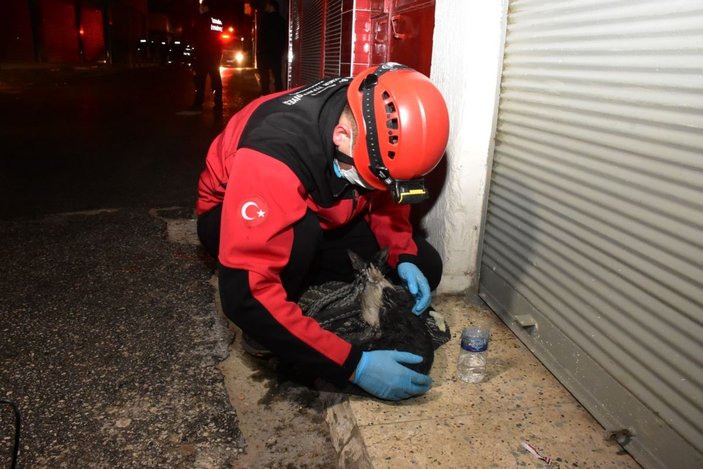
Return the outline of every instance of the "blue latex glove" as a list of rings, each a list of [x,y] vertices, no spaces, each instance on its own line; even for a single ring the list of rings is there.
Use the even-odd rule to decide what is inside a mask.
[[[430,377],[407,368],[401,363],[413,364],[422,363],[423,357],[411,353],[393,350],[364,351],[355,372],[353,383],[375,396],[383,399],[396,401],[425,393],[430,389],[432,382]]]
[[[412,310],[416,315],[420,315],[430,306],[431,298],[431,293],[428,281],[424,275],[415,264],[408,262],[403,262],[398,265],[397,270],[399,276],[405,283],[407,290],[415,297],[416,302]]]

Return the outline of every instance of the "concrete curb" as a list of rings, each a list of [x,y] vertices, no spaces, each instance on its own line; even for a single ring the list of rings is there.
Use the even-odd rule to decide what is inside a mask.
[[[328,425],[333,445],[338,454],[337,467],[341,469],[372,469],[373,465],[349,402],[348,397],[332,390],[330,384],[323,384],[318,386],[320,390],[320,398],[326,409],[325,414],[325,419]]]

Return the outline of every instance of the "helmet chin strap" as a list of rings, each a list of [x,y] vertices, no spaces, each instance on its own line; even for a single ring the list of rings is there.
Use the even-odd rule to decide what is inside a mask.
[[[333,161],[334,170],[337,176],[345,179],[352,184],[368,190],[374,190],[375,188],[362,179],[354,163],[353,158],[340,151],[338,147],[335,147],[335,158]],[[354,140],[353,137],[353,130],[349,137],[349,147],[351,148]],[[340,162],[344,163],[351,168],[344,169],[339,166]]]
[[[346,154],[342,152],[336,147],[335,146],[334,153],[334,159],[338,160],[340,162],[351,165],[354,165],[354,161],[351,157]]]
[[[429,197],[424,185],[424,178],[409,180],[399,180],[392,177],[389,170],[383,163],[378,142],[377,128],[375,115],[374,92],[380,76],[390,71],[410,68],[400,64],[389,62],[381,65],[371,74],[366,77],[360,84],[360,91],[362,91],[362,113],[366,130],[366,141],[370,164],[369,168],[372,173],[388,187],[395,203],[420,203]]]

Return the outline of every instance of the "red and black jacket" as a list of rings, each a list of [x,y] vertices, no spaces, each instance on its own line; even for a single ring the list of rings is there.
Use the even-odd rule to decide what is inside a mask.
[[[200,176],[196,211],[199,216],[222,203],[222,212],[219,257],[220,293],[225,314],[243,330],[279,355],[316,375],[334,382],[345,382],[355,370],[361,355],[360,349],[321,327],[316,321],[303,315],[297,304],[289,300],[281,280],[281,273],[290,259],[295,233],[293,227],[312,211],[322,229],[336,229],[359,215],[366,218],[380,246],[389,246],[389,264],[395,267],[399,261],[412,261],[417,253],[409,220],[409,206],[395,204],[387,191],[365,191],[361,194],[333,173],[332,162],[335,154],[332,133],[345,104],[349,78],[337,78],[322,81],[308,87],[262,97],[254,101],[237,113],[211,145],[206,158],[206,166]]]

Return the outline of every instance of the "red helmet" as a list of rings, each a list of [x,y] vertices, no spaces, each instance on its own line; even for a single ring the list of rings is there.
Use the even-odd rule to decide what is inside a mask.
[[[386,63],[366,69],[354,78],[347,91],[347,98],[358,127],[358,135],[352,155],[355,167],[363,179],[378,189],[398,190],[398,183],[405,183],[405,192],[415,184],[419,184],[424,192],[424,186],[420,178],[430,172],[439,162],[444,154],[448,139],[449,127],[448,111],[441,93],[426,76],[406,66],[395,63]]]

